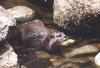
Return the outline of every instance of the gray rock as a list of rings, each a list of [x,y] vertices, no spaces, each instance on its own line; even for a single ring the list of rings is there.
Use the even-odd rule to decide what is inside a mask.
[[[31,9],[32,9],[24,6],[17,6],[10,9],[8,9],[8,10],[4,9],[2,6],[0,6],[0,41],[2,41],[2,40],[6,39],[7,34],[8,35],[8,31],[10,26],[15,26],[16,25],[16,20],[18,21],[27,21],[31,19],[34,17],[34,13],[36,12]],[[17,19],[15,20],[15,19]]]
[[[85,1],[77,0],[66,0],[68,1],[64,0],[60,1],[61,0],[54,0],[54,17],[55,21],[54,19],[55,23],[56,23],[60,26],[66,26],[69,22],[71,20],[77,20],[76,23],[76,24],[80,24],[77,22],[79,22],[81,17],[83,17],[87,14],[94,14],[99,13],[100,15],[100,10],[99,5],[100,7],[100,1],[98,0],[83,0]],[[67,21],[66,22],[66,23],[63,22]]]
[[[83,58],[70,58],[58,57],[52,56],[54,57],[49,60],[51,61],[53,66],[56,68],[60,67],[58,68],[62,67],[61,68],[67,68],[67,66],[69,68],[69,66],[70,68],[69,63],[76,63],[74,64],[79,63],[81,64],[88,63],[89,59],[85,58],[81,57]],[[75,65],[71,65],[73,66]],[[67,65],[68,63],[68,66]],[[66,64],[66,67],[65,66]],[[63,67],[63,66],[64,66],[65,67]],[[74,67],[72,67],[72,68],[73,68]]]
[[[8,13],[1,5],[0,7],[0,41],[4,40],[6,37],[8,33],[9,27],[11,26],[15,26],[16,25],[16,21],[13,17],[13,16]]]
[[[25,21],[32,20],[32,17],[33,19],[35,15],[35,11],[28,7],[24,6],[15,6],[15,7],[8,9],[8,11],[16,20],[17,21]]]
[[[1,44],[0,45],[0,68],[14,68],[16,65],[16,68],[18,68],[17,65],[18,60],[17,55],[14,51],[12,47],[10,47],[12,46],[7,43],[3,44],[5,45]]]
[[[97,34],[98,33],[100,26],[99,22],[100,22],[99,18],[100,20],[99,14],[100,16],[100,1],[98,0],[83,0],[85,1],[81,0],[54,0],[54,17],[53,17],[54,19],[54,23],[63,28],[68,30],[72,32],[75,32],[75,28],[77,31],[83,32],[87,31],[87,33],[94,31],[94,35],[97,30]]]
[[[100,52],[95,56],[95,60],[94,60],[96,65],[100,66]]]

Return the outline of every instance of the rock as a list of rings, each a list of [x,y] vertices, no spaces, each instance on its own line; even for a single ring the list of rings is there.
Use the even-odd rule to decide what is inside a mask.
[[[74,48],[71,52],[67,53],[64,54],[65,57],[73,57],[79,55],[83,55],[92,53],[96,53],[100,50],[98,48],[92,45],[86,45],[78,48]]]
[[[52,66],[54,66],[56,68],[60,67],[58,68],[62,68],[66,67],[64,68],[70,67],[69,64],[72,63],[72,68],[74,65],[75,64],[79,64],[79,65],[76,65],[76,67],[77,68],[77,67],[78,66],[81,64],[85,64],[89,62],[89,59],[87,58],[82,58],[84,57],[78,58],[70,58],[60,57],[56,56],[58,57],[53,56],[50,60],[52,62]]]
[[[100,66],[100,51],[95,57],[95,64],[98,66]]]
[[[8,12],[17,20],[15,21],[19,21],[23,22],[28,21],[33,19],[35,15],[35,11],[28,7],[24,6],[16,6],[14,7],[13,7],[9,9],[8,8]]]
[[[16,68],[18,68],[18,62],[17,64],[18,60],[17,54],[16,54],[11,46],[12,45],[10,45],[7,43],[2,43],[1,41],[0,46],[0,67],[3,68],[14,68],[16,65]]]
[[[65,39],[66,41],[66,35],[62,32],[58,31],[54,31],[52,32],[51,30],[51,33],[47,27],[46,28],[42,21],[38,20],[32,20],[34,21],[30,21],[25,23],[21,25],[20,25],[19,29],[19,33],[21,37],[23,44],[27,45],[25,46],[30,46],[34,48],[41,49],[49,51],[54,50],[54,52],[57,50],[59,50],[59,45],[61,45],[61,44]]]
[[[36,59],[28,62],[21,66],[21,68],[34,68],[32,67],[37,68],[48,68],[51,64],[51,63],[48,59],[44,59],[40,58],[41,59]]]
[[[13,7],[21,5],[29,7],[36,11],[36,12],[39,15],[39,17],[48,18],[48,19],[52,19],[53,16],[54,15],[47,12],[42,8],[42,6],[36,5],[34,3],[38,2],[39,3],[43,2],[44,0],[42,0],[41,1],[40,0],[35,2],[31,2],[32,0],[0,0],[0,5],[1,5],[7,9],[12,8]],[[34,1],[34,0],[33,0]]]
[[[63,28],[67,30],[65,31],[68,31],[74,34],[84,35],[84,33],[89,34],[88,36],[92,34],[93,35],[97,34],[99,35],[98,32],[100,32],[100,24],[99,25],[100,19],[100,1],[98,0],[83,0],[85,1],[81,0],[61,0],[63,1],[59,0],[54,0],[54,18],[53,16],[54,20],[54,23],[58,25],[58,26]]]
[[[5,8],[7,9],[10,8],[21,5],[27,6],[28,1],[26,0],[2,0],[4,1],[0,0],[1,1],[0,4],[1,5]]]
[[[47,52],[41,51],[36,51],[35,53],[37,57],[37,58],[41,58],[48,59],[50,58],[50,56]]]
[[[78,68],[80,67],[76,64],[72,63],[68,63],[59,67],[62,68],[67,68],[65,67],[70,68]]]
[[[16,24],[16,20],[11,16],[13,15],[10,15],[1,5],[0,8],[0,41],[4,40],[4,38],[5,40],[8,33],[9,27],[11,26],[15,26]]]
[[[22,47],[24,48],[20,48],[16,50],[15,50],[18,55],[19,59],[19,63],[22,64],[24,64],[30,61],[42,58],[45,59],[49,59],[50,57],[50,56],[47,52],[40,50],[31,50],[31,48],[27,50],[27,48],[26,48]],[[33,48],[32,47],[32,49],[33,49]]]

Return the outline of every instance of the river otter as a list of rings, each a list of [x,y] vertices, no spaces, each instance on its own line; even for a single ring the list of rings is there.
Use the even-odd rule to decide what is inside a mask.
[[[30,47],[30,46],[34,48],[41,49],[48,51],[50,51],[54,50],[59,49],[59,45],[66,39],[66,35],[62,32],[58,31],[51,31],[46,27],[45,26],[42,21],[35,19],[37,20],[29,21],[21,25],[19,29],[19,34],[21,37],[22,43],[29,47]]]

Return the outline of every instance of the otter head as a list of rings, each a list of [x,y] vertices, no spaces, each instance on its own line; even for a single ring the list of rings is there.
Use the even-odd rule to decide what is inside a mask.
[[[55,52],[60,51],[62,43],[67,39],[69,38],[62,32],[58,31],[53,31],[55,32],[50,33],[45,41],[47,44],[45,45],[48,52],[49,51]],[[45,44],[45,43],[44,42],[44,44]]]

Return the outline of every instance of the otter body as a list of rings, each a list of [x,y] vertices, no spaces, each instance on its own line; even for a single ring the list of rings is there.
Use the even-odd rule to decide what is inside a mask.
[[[25,45],[30,47],[30,46],[34,48],[41,49],[43,49],[49,51],[53,49],[55,50],[55,49],[59,47],[59,45],[66,39],[65,36],[67,36],[63,33],[59,31],[49,31],[49,29],[45,27],[45,26],[42,21],[38,20],[32,20],[34,21],[30,21],[25,23],[20,26],[19,33],[21,37],[22,43],[25,44]]]

